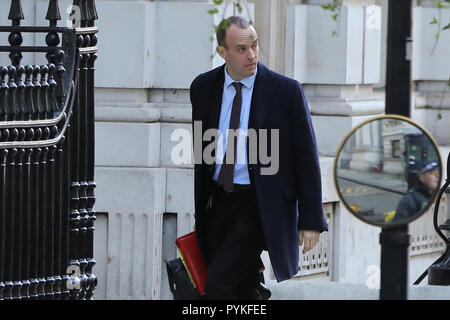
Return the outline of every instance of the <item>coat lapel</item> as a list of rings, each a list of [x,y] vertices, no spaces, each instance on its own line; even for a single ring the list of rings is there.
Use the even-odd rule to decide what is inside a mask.
[[[250,112],[248,127],[256,130],[261,129],[263,125],[268,113],[270,105],[271,98],[270,93],[270,75],[266,67],[260,63],[258,63],[258,70],[255,81],[252,96]]]
[[[248,129],[252,129],[257,130],[263,127],[266,118],[269,110],[271,98],[271,76],[267,68],[259,62],[258,65],[258,70],[255,81],[252,96],[249,119]],[[212,80],[212,89],[208,98],[208,122],[205,130],[211,128],[218,128],[219,124],[225,76],[224,72],[225,64],[220,67]],[[214,165],[213,165],[208,168],[209,176],[212,176]],[[216,148],[214,148],[213,155],[214,157]]]
[[[271,77],[266,67],[262,64],[258,62],[258,70],[255,81],[252,97],[248,128],[258,129],[261,128],[268,113],[270,105],[269,102],[271,100],[270,93],[270,79]],[[213,80],[214,84],[209,97],[209,111],[207,128],[218,128],[220,116],[223,92],[224,78],[225,78],[224,71],[225,64],[220,67]]]

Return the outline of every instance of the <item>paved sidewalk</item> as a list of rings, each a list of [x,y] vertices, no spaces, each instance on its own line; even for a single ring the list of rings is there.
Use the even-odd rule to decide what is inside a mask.
[[[397,193],[401,194],[405,194],[407,190],[407,184],[406,180],[403,176],[395,175],[387,173],[373,172],[367,172],[345,169],[338,169],[338,173],[337,177],[341,178],[360,184],[385,190],[385,191]]]
[[[370,289],[364,284],[334,282],[328,281],[294,280],[291,279],[278,283],[274,280],[270,280],[266,281],[267,287],[271,290],[272,294],[271,300],[379,300],[380,289]],[[413,285],[408,287],[407,296],[409,300],[450,300],[450,286]]]

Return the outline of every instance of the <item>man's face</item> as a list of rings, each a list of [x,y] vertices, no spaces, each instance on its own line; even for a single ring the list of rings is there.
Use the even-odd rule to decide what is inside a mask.
[[[251,25],[249,28],[243,29],[235,25],[231,25],[229,29],[227,30],[225,39],[226,47],[219,46],[217,50],[220,55],[225,61],[228,74],[235,80],[241,80],[254,74],[256,70],[258,60],[259,48],[257,35],[255,30]]]
[[[438,169],[426,172],[419,176],[419,180],[424,184],[430,193],[437,189],[438,188],[439,178],[439,171]]]

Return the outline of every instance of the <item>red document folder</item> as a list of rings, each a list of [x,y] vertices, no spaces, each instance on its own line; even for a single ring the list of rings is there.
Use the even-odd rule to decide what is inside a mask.
[[[191,280],[198,292],[202,297],[204,294],[204,288],[206,277],[206,271],[207,269],[200,252],[195,231],[187,234],[176,239],[176,244],[178,248],[179,252]],[[260,259],[260,267],[259,271],[262,272],[266,269],[265,268],[263,263]]]
[[[201,296],[204,295],[204,287],[206,276],[206,266],[203,260],[199,249],[196,235],[195,231],[194,231],[176,239],[176,244],[179,250],[180,256],[184,263],[192,281],[198,292]]]

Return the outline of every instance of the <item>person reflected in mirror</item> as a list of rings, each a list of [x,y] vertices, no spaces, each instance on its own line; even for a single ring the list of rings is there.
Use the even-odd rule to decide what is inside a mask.
[[[433,194],[439,186],[440,176],[439,166],[437,162],[428,161],[418,173],[417,181],[416,185],[407,192],[400,201],[397,207],[395,215],[391,222],[395,223],[398,222],[405,222],[427,207]]]

